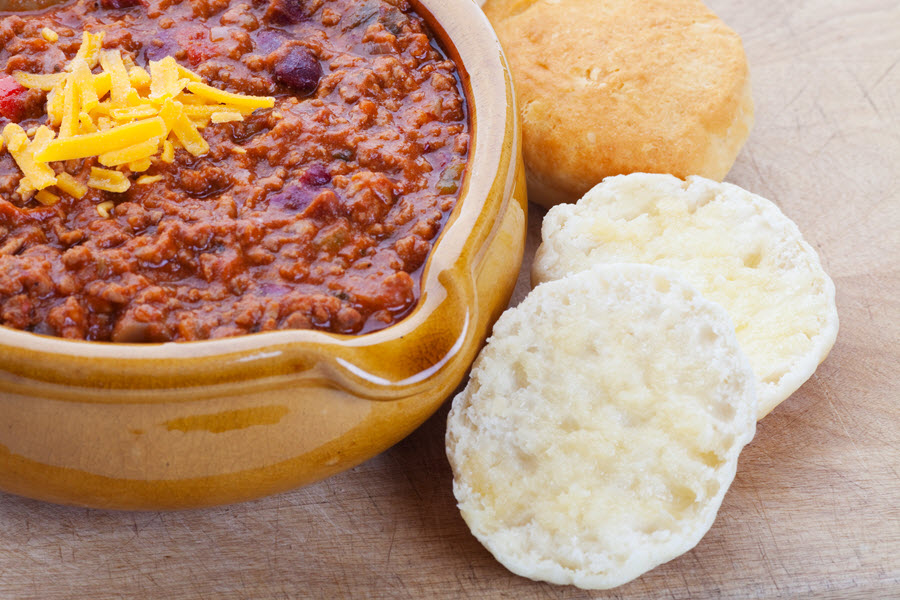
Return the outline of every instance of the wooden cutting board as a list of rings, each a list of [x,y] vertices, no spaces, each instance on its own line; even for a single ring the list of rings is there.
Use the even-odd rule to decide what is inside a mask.
[[[900,194],[900,6],[895,0],[844,1],[832,0],[756,1],[710,0],[710,6],[743,36],[750,61],[757,115],[755,129],[728,180],[775,201],[801,228],[835,281],[842,328],[832,353],[812,379],[761,423],[755,440],[742,454],[737,477],[711,530],[693,551],[618,589],[601,594],[537,583],[510,574],[471,536],[456,510],[442,444],[446,407],[401,444],[358,468],[301,490],[238,506],[178,513],[117,513],[60,507],[0,494],[0,598],[514,598],[630,598],[781,597],[851,598],[900,597]],[[527,262],[533,254],[542,213],[533,206]],[[527,263],[516,294],[515,303],[527,292]]]

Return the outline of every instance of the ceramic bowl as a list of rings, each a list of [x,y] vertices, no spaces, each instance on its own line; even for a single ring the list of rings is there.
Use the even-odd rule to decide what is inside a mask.
[[[472,132],[469,166],[457,207],[425,266],[420,303],[407,318],[381,331],[359,336],[343,336],[314,331],[290,330],[202,342],[138,345],[67,341],[0,327],[0,490],[57,503],[120,509],[177,509],[237,502],[294,488],[345,470],[383,451],[410,433],[436,410],[461,382],[495,319],[506,306],[522,261],[526,220],[525,189],[511,79],[497,39],[483,14],[471,0],[423,0],[413,3],[459,66],[469,102]]]

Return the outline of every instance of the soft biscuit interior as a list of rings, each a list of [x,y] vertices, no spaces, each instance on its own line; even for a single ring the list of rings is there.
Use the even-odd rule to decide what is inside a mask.
[[[606,179],[575,205],[558,206],[549,212],[543,224],[543,241],[533,265],[533,283],[554,279],[599,263],[631,262],[650,263],[679,271],[707,297],[725,307],[735,324],[738,339],[758,377],[761,419],[809,378],[835,342],[838,325],[833,283],[821,267],[817,254],[804,240],[797,227],[773,203],[736,186],[690,176],[685,182],[668,175],[637,174]]]
[[[752,372],[739,349],[728,316],[669,271],[637,265],[604,266],[539,286],[517,307],[504,313],[475,365],[467,388],[455,398],[448,425],[447,444],[460,511],[475,535],[510,570],[528,577],[589,588],[609,588],[627,581],[693,547],[710,527],[724,494],[733,479],[740,450],[754,436],[756,403]]]

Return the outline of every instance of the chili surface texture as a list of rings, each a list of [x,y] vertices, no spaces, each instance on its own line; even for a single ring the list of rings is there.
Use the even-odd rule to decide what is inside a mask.
[[[0,15],[0,129],[12,120],[27,130],[45,123],[46,92],[21,88],[11,76],[14,72],[59,73],[78,50],[83,30],[105,33],[103,47],[118,49],[140,67],[169,56],[202,76],[207,84],[230,92],[276,97],[275,108],[256,111],[241,122],[212,123],[201,131],[211,150],[199,158],[180,148],[171,164],[155,158],[147,171],[128,176],[162,176],[151,184],[133,184],[124,194],[92,189],[80,200],[64,194],[49,207],[16,191],[22,175],[9,152],[0,152],[0,325],[66,338],[122,342],[160,342],[217,338],[285,328],[314,328],[340,333],[364,333],[392,324],[413,309],[419,295],[419,274],[438,233],[454,207],[468,154],[468,117],[455,66],[442,52],[422,19],[402,0],[76,0],[46,10]],[[85,182],[96,158],[51,164]],[[107,219],[97,211],[99,203],[115,202]],[[46,27],[60,36],[55,42],[47,41]]]

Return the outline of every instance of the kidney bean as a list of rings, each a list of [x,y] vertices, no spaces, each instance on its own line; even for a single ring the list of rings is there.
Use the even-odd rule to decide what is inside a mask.
[[[302,94],[310,94],[314,92],[322,75],[322,68],[317,58],[306,48],[302,46],[293,46],[288,53],[278,60],[274,70],[276,80]]]
[[[142,5],[141,0],[100,0],[100,5],[105,9],[112,10],[129,8],[135,6]]]
[[[310,20],[304,0],[273,0],[270,4],[264,16],[264,22],[280,25],[294,24]]]
[[[310,165],[300,178],[301,182],[307,185],[314,186],[322,186],[331,182],[331,175],[326,168],[326,167],[318,163],[314,164]]]

